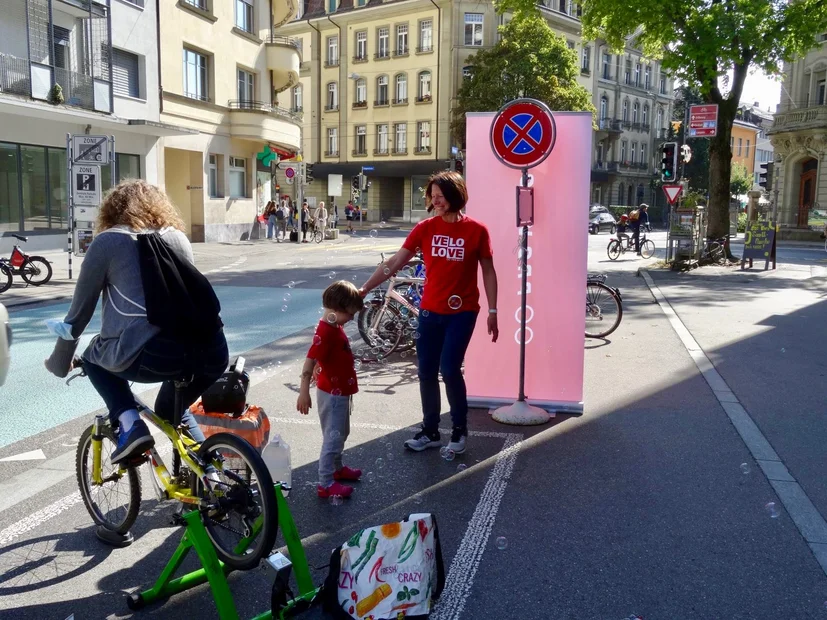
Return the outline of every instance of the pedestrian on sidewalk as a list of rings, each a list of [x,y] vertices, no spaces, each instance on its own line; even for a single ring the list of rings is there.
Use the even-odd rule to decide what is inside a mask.
[[[324,236],[327,227],[328,217],[328,211],[325,205],[325,201],[320,201],[314,213],[315,225],[317,230],[321,230]]]
[[[267,221],[267,231],[266,238],[272,240],[274,237],[277,219],[276,216],[276,206],[274,201],[270,200],[266,205],[263,215],[264,215]]]
[[[360,469],[353,469],[342,464],[342,453],[349,434],[354,395],[359,391],[353,357],[348,338],[343,328],[363,306],[363,300],[357,288],[350,282],[343,280],[330,285],[323,293],[324,312],[316,330],[301,373],[300,393],[297,402],[297,410],[306,416],[312,406],[310,386],[314,373],[317,387],[316,399],[323,436],[321,452],[319,459],[319,480],[316,493],[321,499],[336,496],[347,498],[353,493],[353,487],[343,482],[358,481],[362,473]]]
[[[301,220],[302,243],[306,243],[308,242],[306,237],[308,229],[310,217],[310,213],[308,205],[306,201],[304,201],[301,210],[300,218]]]
[[[282,241],[287,239],[287,228],[290,212],[287,199],[285,198],[280,206],[276,209],[276,217],[278,228],[276,235],[277,242],[281,243]]]
[[[480,309],[477,280],[478,266],[481,267],[488,308],[487,329],[494,343],[498,337],[497,306],[497,281],[489,232],[485,225],[463,214],[468,198],[465,180],[455,171],[443,171],[430,176],[425,193],[427,207],[435,216],[422,221],[412,230],[401,248],[391,259],[381,264],[359,291],[363,297],[407,264],[421,247],[428,281],[422,294],[416,344],[423,417],[422,430],[404,443],[406,448],[418,451],[442,446],[439,431],[441,406],[438,376],[441,372],[446,387],[453,429],[448,448],[457,454],[466,450],[468,404],[462,366]]]
[[[641,226],[645,226],[647,230],[650,229],[650,224],[648,214],[648,205],[645,203],[641,203],[638,209],[631,213],[630,220],[633,233],[632,235],[635,245],[635,250],[637,255],[641,255],[640,248],[640,230]]]
[[[333,208],[333,217],[332,215],[333,224],[332,228],[336,229],[338,228],[339,216],[338,205],[334,203]]]
[[[347,228],[348,232],[353,232],[353,221],[354,207],[351,200],[349,200],[345,208],[345,213],[347,224]]]

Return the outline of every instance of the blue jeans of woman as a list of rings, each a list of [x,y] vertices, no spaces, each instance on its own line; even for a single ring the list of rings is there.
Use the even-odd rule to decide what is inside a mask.
[[[478,313],[473,311],[460,312],[455,314],[440,314],[422,311],[419,316],[418,337],[416,344],[418,360],[418,372],[423,414],[423,428],[430,433],[437,432],[441,413],[441,400],[438,376],[441,371],[450,407],[450,413],[453,426],[465,429],[467,424],[467,413],[468,409],[466,387],[462,371],[462,365],[466,351],[475,327]]]
[[[267,233],[266,235],[268,239],[272,239],[274,237],[276,224],[276,219],[275,215],[269,215],[267,223]]]
[[[228,363],[228,349],[223,331],[219,331],[213,339],[205,345],[193,347],[185,345],[171,338],[161,335],[154,336],[145,346],[138,358],[125,370],[118,372],[108,370],[84,360],[84,369],[91,382],[103,399],[109,411],[109,419],[113,429],[118,429],[118,417],[125,411],[136,408],[136,402],[128,382],[147,383],[163,382],[155,402],[155,411],[162,419],[173,421],[175,391],[174,380],[191,376],[190,384],[182,390],[182,406],[188,410],[182,413],[181,421],[189,427],[192,438],[200,443],[205,437],[187,408],[224,373]]]

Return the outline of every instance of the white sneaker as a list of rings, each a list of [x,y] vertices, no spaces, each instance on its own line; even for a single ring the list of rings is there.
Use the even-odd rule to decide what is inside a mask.
[[[406,440],[404,444],[406,448],[417,452],[432,448],[437,448],[442,446],[441,438],[438,432],[430,434],[423,430],[420,430],[412,439]]]
[[[467,430],[464,428],[454,427],[452,431],[451,440],[448,445],[448,449],[452,451],[456,454],[462,454],[466,448],[466,444]]]

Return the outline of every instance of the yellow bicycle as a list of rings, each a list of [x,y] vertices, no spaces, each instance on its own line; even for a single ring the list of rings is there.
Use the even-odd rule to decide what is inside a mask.
[[[80,437],[76,460],[76,473],[82,499],[93,520],[98,526],[98,537],[111,544],[127,545],[132,541],[129,531],[138,516],[141,499],[141,488],[138,467],[148,462],[152,469],[151,477],[160,500],[176,500],[199,511],[202,521],[220,560],[233,569],[250,570],[269,554],[275,543],[278,526],[278,508],[271,476],[259,453],[243,438],[227,433],[214,434],[200,444],[193,439],[180,419],[183,409],[181,389],[189,382],[184,378],[175,381],[175,420],[171,423],[163,419],[136,396],[139,414],[149,423],[160,429],[172,444],[173,467],[171,472],[165,465],[156,446],[126,462],[112,464],[110,458],[117,445],[117,438],[105,415],[98,415],[93,424]],[[81,371],[67,380],[67,385],[77,377],[84,376],[82,359],[76,357],[73,367]]]

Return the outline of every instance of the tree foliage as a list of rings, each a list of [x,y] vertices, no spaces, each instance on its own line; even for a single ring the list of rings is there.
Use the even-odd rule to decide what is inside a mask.
[[[465,79],[458,92],[458,101],[453,113],[452,130],[458,143],[465,144],[465,116],[466,112],[496,111],[509,101],[521,97],[532,97],[544,102],[553,110],[594,112],[590,92],[576,82],[579,67],[576,53],[567,46],[565,39],[553,32],[544,19],[536,15],[517,14],[508,24],[500,27],[500,40],[491,48],[478,52],[468,59],[472,75]]]
[[[728,211],[731,158],[730,140],[732,127],[747,75],[751,69],[759,68],[771,75],[780,73],[784,62],[793,60],[815,45],[817,35],[827,30],[827,8],[823,0],[658,0],[582,0],[583,35],[587,40],[604,39],[618,53],[630,41],[649,57],[661,59],[663,68],[676,78],[697,87],[705,103],[719,104],[718,135],[710,140],[709,217],[708,234],[712,237],[724,236],[729,228]],[[533,0],[499,0],[498,11],[537,11]],[[726,91],[719,86],[719,78],[725,77],[731,69],[732,75]]]
[[[730,184],[730,193],[732,197],[739,196],[747,193],[753,186],[753,175],[743,164],[737,163],[732,165],[731,169]]]

